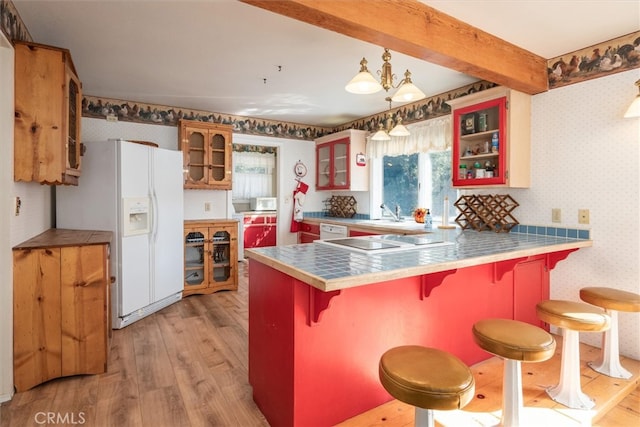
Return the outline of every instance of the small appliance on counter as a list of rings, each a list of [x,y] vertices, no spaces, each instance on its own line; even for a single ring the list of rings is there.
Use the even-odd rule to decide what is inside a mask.
[[[250,209],[253,211],[277,211],[277,197],[256,197],[250,199]]]

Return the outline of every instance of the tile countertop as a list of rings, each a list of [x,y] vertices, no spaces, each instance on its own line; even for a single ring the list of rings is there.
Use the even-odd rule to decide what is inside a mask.
[[[434,230],[429,238],[437,238],[454,243],[449,245],[387,253],[366,254],[316,243],[301,244],[248,249],[246,253],[248,257],[302,281],[322,291],[326,292],[402,278],[538,255],[555,252],[578,249],[592,246],[592,240],[519,233],[501,233],[457,229],[453,230]]]

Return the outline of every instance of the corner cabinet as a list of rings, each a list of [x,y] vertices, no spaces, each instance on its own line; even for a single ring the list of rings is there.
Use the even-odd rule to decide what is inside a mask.
[[[21,41],[15,41],[15,101],[14,138],[14,181],[37,182],[43,184],[66,184],[77,185],[81,172],[81,149],[80,132],[82,89],[69,50]]]
[[[232,126],[189,120],[179,120],[179,138],[178,147],[183,153],[183,165],[185,177],[184,188],[189,189],[231,190],[232,186]]]
[[[316,190],[336,190],[369,191],[369,169],[366,157],[366,131],[354,130],[346,130],[316,139]]]
[[[13,343],[14,383],[17,391],[23,391],[54,378],[79,374],[97,374],[106,372],[111,326],[109,252],[112,232],[104,231],[51,229],[13,248]]]
[[[531,117],[530,96],[504,87],[496,87],[490,89],[447,101],[452,109],[453,142],[452,146],[452,166],[453,186],[465,188],[502,187],[528,188],[530,184],[530,147]]]
[[[237,253],[238,221],[219,221],[191,220],[184,223],[184,282],[183,297],[195,294],[209,294],[224,290],[238,290],[238,258]]]

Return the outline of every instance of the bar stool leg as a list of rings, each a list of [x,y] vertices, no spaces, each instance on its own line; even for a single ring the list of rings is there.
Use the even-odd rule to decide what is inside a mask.
[[[424,409],[416,406],[415,411],[415,419],[414,423],[415,427],[434,427],[434,415],[433,410],[429,409]]]
[[[502,419],[500,424],[504,427],[516,427],[520,425],[520,414],[523,407],[522,379],[521,372],[521,364],[519,360],[504,359],[503,392]]]
[[[628,379],[633,375],[621,365],[619,358],[618,321],[618,314],[617,310],[613,310],[605,309],[605,311],[611,318],[611,326],[609,330],[604,331],[602,336],[601,353],[599,359],[587,364],[595,371],[611,377],[617,378]]]
[[[580,376],[579,337],[579,331],[562,328],[563,332],[563,343],[561,363],[560,381],[558,385],[548,388],[547,393],[553,400],[570,408],[577,409],[592,409],[595,405],[592,399],[581,391]]]

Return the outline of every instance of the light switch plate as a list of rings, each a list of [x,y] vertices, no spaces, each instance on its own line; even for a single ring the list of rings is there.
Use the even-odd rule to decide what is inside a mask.
[[[578,212],[578,220],[579,224],[589,224],[590,220],[590,216],[589,211],[588,209],[579,209]]]
[[[560,223],[561,221],[561,209],[557,208],[553,208],[552,211],[552,222],[556,223]]]

